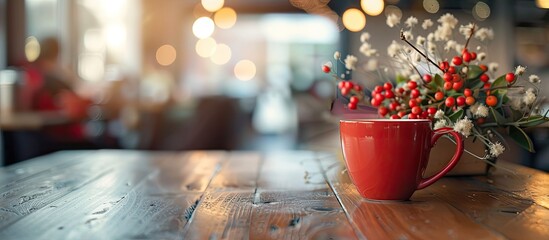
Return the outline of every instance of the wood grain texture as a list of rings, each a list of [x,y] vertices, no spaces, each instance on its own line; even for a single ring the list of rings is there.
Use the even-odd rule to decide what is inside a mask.
[[[412,196],[411,201],[374,201],[366,200],[361,197],[349,178],[342,165],[337,161],[325,160],[321,162],[331,186],[348,216],[359,238],[376,239],[503,239],[503,235],[479,225],[463,213],[451,205],[424,191],[418,191]]]
[[[258,179],[258,188],[266,190],[283,190],[288,191],[325,189],[328,187],[320,169],[316,161],[317,157],[314,152],[306,151],[281,151],[277,152],[270,152],[265,155],[265,159],[261,169],[261,173]]]

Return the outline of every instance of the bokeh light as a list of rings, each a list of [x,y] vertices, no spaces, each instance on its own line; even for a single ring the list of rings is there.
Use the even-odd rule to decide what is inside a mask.
[[[172,64],[175,61],[176,57],[176,50],[172,45],[166,44],[158,48],[156,52],[156,59],[159,64],[163,66],[167,66]]]
[[[252,61],[248,60],[241,60],[235,65],[234,69],[234,73],[237,79],[238,79],[242,81],[247,81],[255,77],[256,73],[256,66]]]
[[[376,16],[382,13],[384,8],[384,1],[382,0],[361,0],[361,7],[364,11],[367,14],[371,16]]]
[[[213,34],[215,26],[213,21],[211,18],[207,17],[201,17],[197,19],[194,21],[192,28],[193,33],[197,38],[202,39],[209,37]]]
[[[105,63],[104,59],[101,55],[97,54],[83,54],[79,56],[78,67],[78,72],[80,77],[85,80],[93,82],[100,81],[103,77],[104,72],[105,68]]]
[[[212,62],[218,65],[222,65],[227,63],[231,58],[232,53],[230,48],[227,45],[223,44],[218,44],[216,48],[215,52],[210,58]]]
[[[437,13],[439,11],[440,7],[440,5],[438,1],[436,0],[424,0],[423,2],[423,6],[426,11],[430,13]]]
[[[358,9],[354,8],[351,8],[346,10],[343,14],[342,20],[344,25],[349,31],[356,32],[360,31],[365,27],[366,23],[366,18],[362,11]]]
[[[41,49],[40,46],[39,42],[36,37],[32,36],[31,36],[26,39],[25,48],[25,56],[28,62],[33,62],[39,57]]]
[[[225,7],[216,12],[214,16],[214,21],[216,25],[220,28],[224,29],[228,29],[234,26],[236,22],[237,18],[237,14],[236,13],[232,8],[226,7]]]
[[[402,18],[402,12],[400,8],[396,6],[392,5],[387,5],[384,12],[385,16],[390,16],[388,15],[393,14],[400,18]]]
[[[491,12],[490,7],[484,2],[478,1],[473,8],[473,16],[477,19],[482,21],[489,17]]]
[[[210,38],[200,39],[198,40],[195,46],[195,49],[197,53],[200,57],[206,58],[210,57],[215,53],[217,44],[214,38],[208,37]]]
[[[536,0],[535,3],[536,1],[536,6],[540,8],[547,8],[545,9],[549,8],[549,0]]]
[[[223,7],[224,3],[224,0],[201,0],[201,3],[204,8],[205,9],[210,12],[215,12]]]

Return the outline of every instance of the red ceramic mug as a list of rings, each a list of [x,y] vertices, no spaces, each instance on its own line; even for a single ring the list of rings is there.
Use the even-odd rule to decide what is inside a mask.
[[[456,165],[463,152],[463,141],[461,135],[450,128],[431,130],[431,120],[410,120],[400,119],[396,120],[384,119],[365,119],[361,120],[340,120],[340,132],[342,148],[348,172],[352,181],[361,195],[365,198],[375,200],[408,200],[415,190],[422,189],[432,184],[442,177]],[[438,139],[445,134],[451,134],[457,142],[457,148],[450,162],[438,173],[430,177],[424,178],[423,174],[427,166],[430,150]]]

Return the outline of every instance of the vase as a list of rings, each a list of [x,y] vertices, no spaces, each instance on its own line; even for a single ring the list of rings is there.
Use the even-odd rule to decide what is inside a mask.
[[[480,140],[474,141],[472,137],[464,139],[465,150],[459,162],[446,176],[484,175],[489,171],[490,167],[486,162],[471,155],[470,152],[478,156],[485,156],[485,146]],[[447,138],[440,138],[434,147],[431,151],[428,165],[425,172],[424,176],[431,176],[445,166],[452,157],[453,151],[455,148],[455,144]],[[495,162],[495,159],[489,161]]]

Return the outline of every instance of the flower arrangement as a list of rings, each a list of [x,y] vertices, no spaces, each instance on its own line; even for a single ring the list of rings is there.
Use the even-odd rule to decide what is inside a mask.
[[[430,19],[424,20],[421,25],[426,37],[420,35],[414,36],[415,26],[419,24],[418,19],[412,16],[408,18],[400,32],[400,41],[393,40],[387,49],[390,62],[386,67],[378,64],[379,53],[369,42],[370,34],[365,32],[359,37],[362,44],[359,50],[368,60],[364,67],[365,72],[377,73],[379,83],[371,89],[365,89],[360,81],[350,80],[352,71],[358,70],[358,58],[353,55],[347,55],[343,60],[340,52],[335,52],[333,60],[322,65],[322,71],[332,75],[337,82],[338,90],[349,110],[366,109],[376,110],[381,117],[396,119],[432,119],[433,128],[451,127],[466,137],[472,136],[486,145],[486,154],[482,156],[473,155],[479,159],[492,160],[499,156],[505,149],[506,144],[502,134],[507,134],[526,150],[534,152],[532,142],[523,129],[541,124],[548,121],[547,113],[541,115],[539,106],[540,100],[538,96],[540,79],[537,75],[524,76],[527,67],[519,66],[513,71],[500,76],[495,76],[498,67],[498,63],[485,63],[487,42],[495,37],[491,28],[480,28],[474,23],[458,26],[458,20],[451,14],[444,14],[437,20],[438,26],[434,29],[434,22]],[[400,25],[400,18],[391,13],[387,18],[386,24],[392,28]],[[337,70],[339,63],[345,66],[345,71],[341,74]],[[463,36],[462,41],[451,39],[454,35]],[[474,49],[470,46],[474,43],[479,45]],[[434,31],[428,32],[431,27]]]

